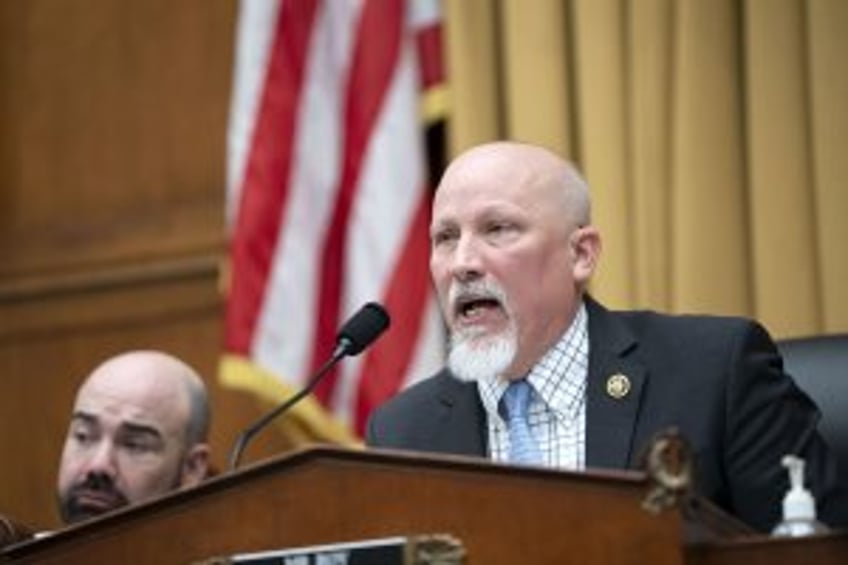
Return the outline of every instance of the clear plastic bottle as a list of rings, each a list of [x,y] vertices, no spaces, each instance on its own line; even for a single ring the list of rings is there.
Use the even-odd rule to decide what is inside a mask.
[[[803,487],[805,461],[793,455],[785,455],[781,462],[783,466],[787,468],[790,480],[790,488],[783,500],[783,517],[781,522],[776,525],[772,532],[773,537],[800,537],[829,532],[828,527],[816,519],[816,512],[815,501],[810,491]]]

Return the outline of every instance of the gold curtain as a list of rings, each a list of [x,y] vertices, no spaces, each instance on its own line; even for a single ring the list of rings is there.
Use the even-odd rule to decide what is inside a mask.
[[[452,154],[492,138],[538,142],[574,160],[585,173],[593,190],[594,218],[604,237],[604,253],[592,291],[610,306],[745,315],[762,320],[777,337],[848,331],[848,208],[848,155],[841,155],[848,147],[848,1],[832,0],[446,0],[446,36],[451,105],[450,144]]]

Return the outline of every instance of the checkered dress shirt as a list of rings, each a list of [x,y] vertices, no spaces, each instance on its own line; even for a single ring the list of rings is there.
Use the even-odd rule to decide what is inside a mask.
[[[528,373],[527,378],[533,390],[528,417],[531,431],[541,450],[545,466],[573,470],[583,470],[585,466],[585,435],[586,391],[589,350],[586,307],[582,303],[571,325],[565,333]],[[499,378],[478,382],[478,389],[487,414],[489,457],[497,461],[508,461],[509,447],[509,435],[505,417],[499,405],[508,383]]]

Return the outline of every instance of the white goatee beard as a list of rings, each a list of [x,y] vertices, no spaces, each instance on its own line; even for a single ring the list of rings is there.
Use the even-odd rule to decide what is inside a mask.
[[[463,381],[480,381],[497,379],[512,363],[516,354],[517,345],[514,329],[511,327],[500,334],[489,337],[476,336],[474,332],[452,333],[451,338],[450,349],[447,364],[452,373]]]

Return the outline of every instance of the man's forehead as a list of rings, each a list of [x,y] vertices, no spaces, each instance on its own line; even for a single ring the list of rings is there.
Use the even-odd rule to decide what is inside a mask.
[[[103,433],[109,434],[130,433],[134,434],[143,433],[163,437],[166,430],[162,429],[161,422],[156,420],[149,420],[143,417],[134,418],[119,414],[114,414],[107,410],[87,410],[83,407],[74,411],[71,417],[71,423],[89,427]]]
[[[494,218],[507,217],[523,214],[526,210],[518,202],[500,198],[488,199],[484,198],[459,200],[453,204],[447,203],[434,209],[431,225],[432,228],[446,227],[467,222],[476,222]]]
[[[80,396],[92,395],[122,398],[128,401],[137,401],[141,403],[161,401],[173,396],[181,390],[175,379],[165,377],[154,370],[146,371],[142,369],[132,370],[121,370],[109,368],[104,370],[99,370],[92,374],[82,387],[80,391]]]
[[[188,411],[187,400],[184,393],[177,387],[168,386],[168,382],[147,377],[132,378],[126,375],[106,374],[95,374],[81,388],[75,404],[74,412],[93,415],[105,424],[116,426],[123,422],[153,426],[158,429],[177,430],[183,425]]]
[[[455,178],[440,187],[434,198],[432,220],[434,226],[446,221],[452,221],[464,215],[482,216],[503,213],[531,211],[546,204],[542,194],[544,189],[537,175],[528,174],[514,174],[481,178]]]
[[[435,194],[435,204],[457,200],[468,200],[473,198],[502,199],[515,202],[537,198],[540,191],[545,191],[554,184],[550,182],[555,178],[555,171],[550,167],[533,166],[534,162],[520,161],[513,162],[491,159],[476,159],[466,163],[461,163],[454,169],[447,172]]]

